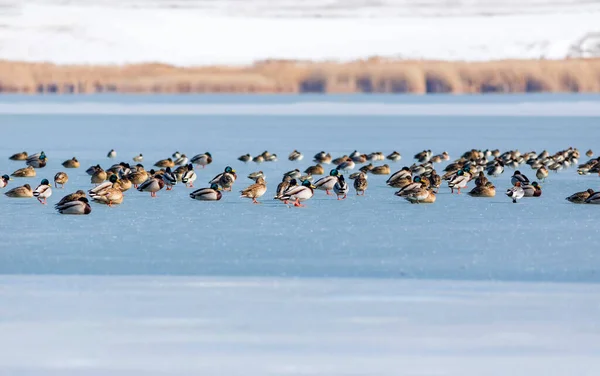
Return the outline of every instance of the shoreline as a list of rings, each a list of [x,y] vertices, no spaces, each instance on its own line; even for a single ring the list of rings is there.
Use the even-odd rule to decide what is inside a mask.
[[[475,62],[397,60],[375,57],[351,62],[316,62],[281,60],[267,60],[244,66],[218,66],[184,67],[156,63],[121,65],[59,65],[48,63],[34,63],[0,60],[0,93],[55,94],[129,93],[136,94],[205,93],[291,93],[343,94],[362,93],[426,94],[440,93],[461,94],[496,93],[600,93],[600,59],[530,60],[508,60]]]

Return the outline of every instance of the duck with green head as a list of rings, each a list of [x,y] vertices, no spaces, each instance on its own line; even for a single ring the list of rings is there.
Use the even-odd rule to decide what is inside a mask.
[[[7,186],[10,179],[10,177],[9,176],[5,174],[0,179],[0,188],[5,188]]]
[[[322,190],[326,191],[327,196],[332,194],[328,191],[334,190],[333,189],[338,180],[339,171],[336,169],[331,169],[329,175],[318,180],[314,183],[314,187],[319,190]]]
[[[45,204],[47,203],[47,198],[49,198],[52,194],[52,189],[48,179],[43,179],[40,184],[33,192],[33,196],[37,198],[37,199],[40,203]]]
[[[313,197],[315,187],[310,181],[306,180],[300,185],[291,185],[284,193],[280,199],[286,203],[289,201],[294,201],[294,206],[299,207],[305,206],[300,203]],[[295,179],[291,181],[295,184]],[[337,182],[337,176],[336,179]]]
[[[217,183],[213,183],[209,188],[202,188],[195,191],[189,194],[190,198],[197,200],[204,201],[217,201],[221,200],[222,196],[220,189]]]

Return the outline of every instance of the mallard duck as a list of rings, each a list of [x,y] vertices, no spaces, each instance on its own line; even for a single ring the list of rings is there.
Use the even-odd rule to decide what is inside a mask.
[[[521,185],[526,185],[530,183],[529,179],[523,174],[518,170],[516,170],[511,178],[511,184],[515,185],[517,181],[521,183]]]
[[[408,185],[412,184],[413,183],[413,179],[411,176],[407,176],[399,179],[397,179],[390,183],[388,183],[389,186],[393,188],[398,188],[402,189]]]
[[[365,165],[361,167],[360,167],[359,171],[364,173],[366,174],[372,170],[374,169],[374,167],[372,163],[368,163],[370,164]]]
[[[250,173],[247,177],[252,180],[256,182],[256,181],[259,177],[263,177],[264,179],[264,175],[263,171],[257,171],[259,172],[254,172]]]
[[[80,166],[80,164],[78,160],[74,157],[71,159],[69,159],[63,162],[62,165],[63,167],[68,168],[79,168]]]
[[[296,169],[289,171],[284,174],[285,176],[289,176],[293,179],[298,179],[301,175],[301,173],[299,169]]]
[[[497,177],[501,175],[504,171],[504,164],[505,163],[500,160],[499,160],[490,165],[486,170],[486,171],[489,176]]]
[[[412,191],[404,196],[403,197],[408,201],[413,204],[426,203],[431,203],[435,202],[435,196],[431,190],[423,187]],[[428,199],[430,195],[434,195],[432,199]]]
[[[421,180],[421,176],[415,176],[412,183],[408,184],[403,187],[398,191],[394,193],[397,196],[404,197],[412,193],[413,193],[422,188]]]
[[[56,210],[61,214],[74,215],[85,215],[90,214],[92,210],[86,197],[82,197],[73,201],[69,201],[62,204],[56,206]]]
[[[54,182],[55,188],[58,188],[58,184],[60,184],[62,189],[64,189],[64,185],[68,182],[68,175],[64,172],[58,172],[54,177]]]
[[[354,181],[353,185],[356,191],[357,196],[358,195],[365,195],[365,192],[368,186],[367,175],[362,172],[357,173],[359,174]]]
[[[30,166],[27,167],[23,168],[22,168],[15,171],[11,174],[11,176],[16,177],[34,177],[36,176],[36,172],[34,168]]]
[[[343,175],[338,175],[337,177],[337,181],[334,186],[333,189],[337,196],[337,200],[343,199],[341,200],[346,199],[349,189],[348,185],[345,180]]]
[[[214,183],[208,188],[202,188],[194,191],[189,194],[190,198],[197,200],[204,201],[216,201],[221,200],[222,196],[218,184]]]
[[[186,165],[189,163],[189,160],[185,154],[182,154],[181,156],[174,161],[175,165],[179,166]]]
[[[117,184],[119,189],[123,192],[128,191],[133,185],[131,181],[126,177],[128,176],[124,176],[120,178],[119,178],[117,182],[114,184]]]
[[[521,186],[521,182],[520,181],[516,181],[514,186],[506,191],[506,195],[512,199],[513,203],[517,203],[517,199],[518,200],[524,197],[524,192]]]
[[[547,168],[545,166],[541,166],[536,172],[536,175],[537,179],[544,181],[548,177],[549,173]]]
[[[173,153],[172,156],[173,159],[177,159],[181,157],[181,153],[178,151],[177,151]]]
[[[212,155],[208,152],[207,152],[203,154],[199,154],[193,157],[190,161],[192,164],[196,164],[202,166],[202,168],[205,168],[205,166],[213,162]]]
[[[62,198],[56,205],[55,203],[55,208],[57,208],[62,205],[68,202],[78,200],[78,199],[86,196],[86,194],[83,190],[79,190],[75,192],[67,195]]]
[[[594,154],[592,150],[590,149],[586,152],[586,156],[591,158]]]
[[[434,169],[432,171],[429,177],[429,180],[431,184],[431,188],[435,190],[436,192],[436,194],[438,190],[441,185],[441,178]]]
[[[143,156],[141,152],[140,154],[135,156],[132,158],[134,162],[138,162],[139,163],[143,161]]]
[[[313,197],[314,193],[314,186],[309,181],[305,181],[300,185],[291,185],[284,193],[280,199],[286,202],[290,201],[294,201],[294,206],[300,207],[305,206],[300,203]]]
[[[268,157],[264,157],[264,160],[268,162],[276,162],[278,159],[277,155],[273,153],[273,154],[268,155]]]
[[[369,157],[365,154],[360,154],[362,155],[357,155],[353,157],[350,157],[350,159],[354,162],[358,164],[362,164],[367,162],[368,158]]]
[[[97,185],[103,183],[108,177],[107,173],[98,165],[95,171],[91,177],[91,183]]]
[[[524,197],[537,197],[541,196],[542,192],[541,187],[537,182],[533,182],[533,183],[523,186],[522,187],[522,188],[524,192]]]
[[[189,163],[187,167],[187,171],[183,174],[181,181],[183,182],[186,187],[193,187],[193,183],[197,178],[197,176],[193,168],[193,164]]]
[[[224,189],[222,190],[227,190],[231,191],[231,187],[237,178],[236,171],[229,166],[224,169],[224,172],[219,174],[209,181],[210,184],[217,183]]]
[[[24,151],[19,153],[14,154],[10,157],[8,158],[11,160],[20,161],[27,160],[28,156],[28,153]]]
[[[323,151],[320,151],[322,152],[316,154],[313,159],[314,161],[315,162],[323,164],[328,164],[332,163],[332,158],[330,154]]]
[[[355,168],[355,162],[350,158],[346,158],[346,160],[342,162],[337,165],[336,169],[340,171],[349,171]]]
[[[250,154],[246,154],[239,157],[238,156],[238,160],[243,162],[246,163],[252,160],[252,156]]]
[[[165,185],[164,181],[160,178],[156,177],[151,177],[143,183],[138,186],[137,190],[141,192],[149,192],[151,193],[151,197],[157,197],[156,192],[160,191]]]
[[[108,205],[109,207],[115,204],[121,204],[123,200],[123,192],[120,188],[117,176],[113,175],[108,183],[105,183],[98,187],[89,191],[89,194],[93,201],[102,204]]]
[[[26,163],[29,166],[36,168],[42,168],[46,166],[47,162],[47,158],[44,152],[42,151],[41,153],[32,155],[27,158]]]
[[[153,165],[156,167],[162,167],[160,168],[169,167],[175,167],[175,163],[174,162],[171,158],[166,158],[168,159],[163,159],[158,161]]]
[[[99,164],[98,166],[90,166],[87,170],[86,168],[86,173],[91,176],[92,175],[96,172],[98,168],[100,168]]]
[[[89,190],[88,189],[88,194],[91,196],[95,194],[99,194],[104,190],[109,188],[113,188],[118,181],[119,180],[117,175],[114,174],[109,177],[108,181],[102,183]]]
[[[488,181],[485,185],[475,187],[467,194],[473,197],[495,197],[496,191],[495,192],[495,187],[492,183]]]
[[[136,189],[137,188],[138,188],[140,184],[144,183],[149,177],[148,173],[145,169],[143,165],[137,163],[135,171],[131,172],[130,174],[126,175],[127,179],[129,179]]]
[[[389,175],[391,171],[389,165],[385,164],[382,166],[378,166],[369,171],[369,173],[376,175]]]
[[[173,186],[177,184],[177,179],[174,173],[172,172],[170,167],[167,167],[165,172],[162,175],[162,179],[167,187],[166,190],[172,190]]]
[[[111,149],[107,154],[107,158],[113,159],[116,158],[117,154],[115,150],[113,149]]]
[[[402,169],[396,172],[389,177],[386,182],[387,185],[392,186],[394,181],[407,178],[412,179],[412,174],[410,168],[406,166],[405,165]]]
[[[585,191],[575,193],[565,199],[568,201],[574,203],[580,204],[585,202],[590,196],[594,194],[594,190],[590,188]]]
[[[290,176],[285,176],[285,174],[281,182],[279,183],[276,190],[276,194],[273,199],[281,199],[287,189],[291,186],[291,182],[293,181],[295,186],[296,180],[291,178]]]
[[[463,168],[462,170],[458,170],[455,177],[448,181],[448,187],[451,188],[451,193],[454,193],[454,189],[457,189],[459,195],[460,194],[460,190],[466,188],[467,188],[467,184],[470,179],[470,175],[466,174]]]
[[[321,178],[314,183],[314,187],[317,189],[321,190],[325,190],[327,195],[331,195],[329,191],[333,189],[334,185],[338,182],[337,175],[338,177],[339,173],[337,169],[332,169],[330,172],[329,176]]]
[[[592,194],[585,200],[586,205],[587,204],[600,204],[600,192],[596,192]]]
[[[300,161],[304,158],[303,154],[296,150],[292,151],[288,157],[288,159],[291,161]]]
[[[395,151],[393,151],[393,152],[386,156],[386,160],[387,159],[393,162],[397,162],[397,161],[401,160],[401,155],[399,152]]]
[[[432,151],[430,150],[425,150],[421,152],[414,155],[414,159],[416,159],[421,163],[429,161],[432,155]]]
[[[267,189],[266,183],[263,177],[259,177],[255,183],[244,189],[240,191],[242,195],[239,197],[247,198],[251,198],[254,204],[260,203],[255,199],[262,197],[265,193]]]
[[[6,197],[17,198],[28,198],[33,197],[33,192],[29,184],[25,184],[25,185],[13,188],[5,193]]]
[[[252,159],[252,161],[259,164],[264,162],[265,160],[263,156],[262,155],[258,155]]]
[[[322,175],[324,174],[324,170],[323,166],[319,163],[318,162],[315,166],[311,166],[307,168],[304,172],[308,174],[315,175]]]
[[[10,179],[10,177],[9,176],[5,174],[0,179],[0,188],[5,188],[7,186]]]

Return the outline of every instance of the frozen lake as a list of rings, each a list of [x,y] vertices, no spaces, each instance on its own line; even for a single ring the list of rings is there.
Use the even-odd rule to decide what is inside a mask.
[[[12,180],[9,187],[28,183],[35,187],[42,178],[52,179],[64,160],[77,156],[81,169],[67,169],[70,179],[64,191],[55,189],[47,207],[32,199],[10,199],[1,194],[0,250],[0,375],[189,375],[201,373],[231,375],[397,375],[400,368],[408,375],[562,375],[598,373],[600,266],[597,206],[568,204],[563,198],[579,190],[598,188],[599,176],[579,176],[573,168],[551,175],[543,186],[543,197],[513,204],[502,194],[510,185],[511,168],[494,180],[498,196],[488,200],[450,194],[444,183],[435,205],[410,205],[385,186],[386,176],[370,176],[367,196],[338,201],[318,190],[305,209],[290,208],[271,199],[283,172],[309,167],[313,154],[324,149],[336,157],[353,152],[399,151],[404,159],[391,165],[394,171],[413,163],[412,155],[423,150],[448,151],[453,160],[469,148],[553,152],[570,147],[600,152],[600,96],[541,95],[472,97],[332,96],[168,96],[0,97],[0,175],[25,166],[7,158],[17,151],[46,152],[50,162],[33,178]],[[160,191],[157,198],[130,189],[122,205],[112,208],[94,204],[90,216],[60,216],[52,207],[64,194],[91,187],[85,168],[97,163],[105,167],[143,152],[146,168],[177,150],[190,156],[210,150],[215,162],[198,172],[197,188],[231,164],[239,173],[233,191],[216,204],[190,200],[190,190],[178,184],[172,192]],[[269,188],[261,206],[239,198],[237,191],[252,183],[245,175],[258,169],[265,172]],[[279,155],[279,162],[258,164],[237,162],[238,155],[256,155],[266,150]],[[295,148],[305,154],[303,162],[289,162],[286,156]],[[105,158],[112,147],[119,153],[115,161]],[[521,170],[533,180],[535,172],[525,166]]]

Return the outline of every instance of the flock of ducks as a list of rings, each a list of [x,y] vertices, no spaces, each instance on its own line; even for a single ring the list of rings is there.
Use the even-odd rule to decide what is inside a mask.
[[[374,167],[373,162],[383,161],[398,162],[403,157],[396,151],[386,156],[380,152],[362,154],[357,151],[335,158],[323,151],[313,156],[315,164],[302,171],[296,169],[286,172],[277,187],[274,199],[299,207],[314,196],[315,190],[322,190],[327,195],[335,195],[338,200],[345,200],[351,189],[343,173],[350,173],[349,178],[357,195],[364,195],[368,188],[368,175],[390,175],[385,184],[398,190],[393,194],[415,204],[434,203],[442,183],[446,182],[452,193],[460,194],[471,181],[475,186],[467,194],[473,197],[494,197],[497,190],[487,176],[497,177],[504,173],[506,167],[514,168],[510,186],[505,193],[515,204],[524,197],[540,197],[542,193],[541,185],[536,181],[532,181],[517,168],[527,165],[533,169],[538,180],[545,181],[551,171],[556,171],[578,165],[577,172],[581,175],[600,174],[600,158],[594,158],[591,149],[585,154],[590,160],[579,165],[580,152],[574,147],[551,154],[545,151],[539,154],[532,152],[523,153],[513,150],[502,153],[498,150],[469,150],[445,167],[441,176],[436,172],[434,165],[451,159],[447,152],[435,155],[427,149],[413,156],[416,162],[393,173],[388,163]],[[104,170],[100,165],[90,166],[86,171],[94,187],[85,192],[81,190],[63,197],[54,207],[60,214],[89,214],[92,210],[89,201],[110,206],[123,203],[124,192],[133,187],[141,192],[149,192],[153,198],[164,188],[168,191],[180,182],[192,189],[197,178],[195,166],[203,168],[213,162],[210,152],[199,154],[190,158],[176,151],[171,157],[157,161],[154,165],[157,169],[146,170],[142,163],[144,158],[142,153],[133,157],[134,165],[124,162],[116,163]],[[208,182],[208,187],[197,189],[188,194],[190,198],[202,201],[219,201],[223,196],[223,192],[230,192],[238,177],[233,167],[227,166],[223,171]],[[13,154],[10,160],[25,161],[26,167],[14,171],[11,176],[17,178],[36,177],[38,169],[43,169],[49,160],[43,151],[32,155],[25,152]],[[52,194],[52,185],[45,177],[34,190],[28,183],[11,189],[4,194],[12,198],[35,198],[44,205]],[[247,176],[255,182],[240,191],[241,197],[250,199],[257,205],[268,189],[263,171],[258,171]],[[600,192],[595,192],[591,189],[575,193],[565,199],[571,202],[583,204],[600,204]],[[266,151],[254,157],[249,154],[239,156],[238,161],[260,163],[277,161],[277,155]],[[69,179],[68,174],[62,170],[53,177],[54,188],[64,188]],[[76,157],[62,162],[64,169],[80,169],[80,164]],[[291,161],[302,161],[305,155],[295,149],[287,158]],[[0,179],[0,188],[6,188],[12,178],[5,174]],[[315,176],[325,175],[325,165],[335,165],[326,176],[315,180]],[[106,156],[110,159],[115,159],[118,153],[113,149]],[[357,172],[351,173],[358,165],[362,165]]]

